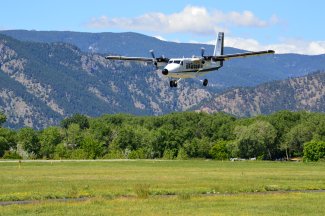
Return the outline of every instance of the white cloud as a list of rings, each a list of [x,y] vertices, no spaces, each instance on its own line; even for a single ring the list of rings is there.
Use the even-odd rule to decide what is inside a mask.
[[[165,38],[159,35],[155,35],[157,36],[152,36],[162,41],[167,41]]]
[[[134,18],[111,18],[104,16],[92,19],[87,25],[90,28],[115,28],[131,30],[149,31],[159,33],[180,33],[209,34],[214,35],[220,31],[228,32],[228,28],[231,26],[259,27],[265,27],[279,22],[277,18],[274,14],[269,20],[263,20],[257,17],[250,11],[237,12],[235,11],[227,13],[216,10],[209,10],[205,7],[191,6],[187,6],[181,11],[176,13],[168,14],[157,12],[148,13]]]
[[[266,50],[270,49],[275,50],[276,53],[296,53],[301,54],[314,55],[325,54],[325,41],[314,41],[292,40],[283,40],[283,41],[279,43],[269,44],[262,44],[256,40],[255,39],[251,39],[236,37],[225,37],[225,46],[233,47],[237,48],[251,51]],[[214,44],[214,42],[207,42],[210,44]]]

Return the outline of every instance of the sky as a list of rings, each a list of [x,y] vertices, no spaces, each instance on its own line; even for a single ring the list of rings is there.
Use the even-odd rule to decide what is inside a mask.
[[[73,31],[86,32],[136,32],[156,37],[162,40],[178,42],[203,43],[213,44],[219,31],[225,32],[225,46],[229,46],[242,49],[254,51],[268,49],[273,49],[278,53],[295,53],[312,55],[325,54],[325,0],[319,0],[215,0],[154,0],[119,1],[115,0],[46,0],[0,0],[1,5],[0,20],[0,30],[11,30],[15,29],[38,30]]]

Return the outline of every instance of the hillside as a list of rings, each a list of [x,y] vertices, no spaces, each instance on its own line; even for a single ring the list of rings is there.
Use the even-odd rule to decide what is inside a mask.
[[[140,115],[154,115],[177,111],[186,110],[199,102],[212,96],[219,89],[211,87],[205,89],[197,82],[189,79],[190,85],[185,80],[179,88],[171,90],[167,80],[161,77],[148,66],[137,63],[111,62],[106,60],[103,55],[91,53],[85,53],[75,46],[63,43],[46,43],[22,42],[0,34],[0,108],[8,116],[7,126],[14,128],[25,126],[40,128],[56,124],[65,117],[75,113],[80,113],[92,116],[97,116],[107,113],[118,113],[122,112]]]
[[[325,72],[318,72],[310,75],[279,81],[275,81],[263,84],[253,88],[245,87],[247,88],[236,88],[219,95],[203,105],[200,109],[207,112],[216,112],[221,111],[242,117],[243,116],[253,116],[261,114],[269,114],[281,110],[292,110],[290,111],[306,110],[316,112],[325,112]]]
[[[170,89],[167,79],[154,71],[152,66],[143,64],[117,61],[108,61],[104,58],[105,54],[99,52],[86,52],[75,45],[60,42],[46,43],[35,42],[39,37],[48,40],[52,37],[51,41],[69,38],[71,43],[81,41],[80,44],[86,44],[89,34],[93,37],[101,34],[58,32],[8,31],[21,37],[31,35],[30,37],[35,38],[34,42],[28,41],[22,41],[0,34],[0,108],[8,116],[7,126],[14,128],[29,126],[37,129],[57,124],[64,118],[75,113],[85,114],[91,116],[99,116],[105,113],[128,113],[138,115],[159,115],[176,111],[182,111],[192,109],[205,102],[217,97],[217,93],[223,91],[230,86],[243,86],[259,84],[267,80],[281,79],[308,73],[325,67],[325,55],[315,56],[308,56],[291,54],[285,55],[277,55],[239,59],[227,62],[223,68],[208,76],[213,78],[207,88],[203,88],[199,81],[190,79],[182,81],[177,89]],[[199,51],[200,45],[196,44],[182,44],[160,41],[154,38],[133,33],[123,33],[119,34],[103,33],[104,37],[112,37],[111,42],[107,42],[109,48],[117,47],[114,52],[130,49],[130,55],[137,55],[135,47],[140,47],[135,41],[139,40],[146,50],[145,44],[151,39],[152,43],[146,46],[156,45],[180,54],[188,49]],[[260,113],[269,113],[277,109],[272,106],[264,109],[250,111],[237,109],[234,113],[239,116]],[[212,101],[205,108],[213,110]],[[121,40],[127,34],[133,39]],[[128,45],[122,49],[118,48],[122,43]],[[238,52],[230,47],[227,51]],[[296,110],[288,104],[288,109]],[[131,42],[135,43],[134,47]]]
[[[213,54],[213,46],[202,44],[195,44],[168,42],[159,40],[153,37],[131,32],[123,33],[112,33],[108,32],[102,33],[93,33],[49,31],[38,31],[12,30],[10,31],[0,31],[0,33],[13,37],[19,40],[50,43],[51,42],[63,42],[72,44],[76,46],[84,52],[117,54],[131,56],[150,56],[148,51],[154,49],[157,56],[164,55],[169,57],[173,57],[199,55],[201,46],[206,47],[206,54]],[[292,54],[281,54],[282,55],[252,57],[243,59],[237,59],[227,62],[220,71],[206,75],[210,83],[222,87],[245,86],[254,86],[269,81],[278,80],[305,75],[313,71],[325,69],[325,55],[311,56]],[[224,53],[234,53],[243,51],[234,48],[226,47]]]

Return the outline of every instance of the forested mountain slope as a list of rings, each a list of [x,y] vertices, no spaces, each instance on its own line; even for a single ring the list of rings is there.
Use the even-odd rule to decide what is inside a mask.
[[[316,112],[325,112],[325,72],[318,72],[309,75],[280,81],[275,81],[263,84],[256,87],[236,88],[219,95],[203,105],[200,109],[209,112],[216,112],[221,111],[238,116],[252,116],[262,114],[269,114],[281,110],[293,110],[291,111],[306,110]]]
[[[139,115],[158,115],[172,112],[192,109],[200,104],[204,110],[224,110],[239,116],[273,112],[282,108],[295,110],[300,109],[319,110],[315,104],[307,104],[299,108],[292,106],[290,101],[282,106],[263,104],[251,109],[239,107],[241,102],[229,109],[230,104],[221,103],[215,106],[212,101],[205,105],[205,101],[220,97],[217,94],[231,86],[240,86],[255,85],[268,80],[275,80],[305,74],[325,67],[325,55],[309,56],[291,54],[283,55],[276,55],[238,59],[226,62],[220,70],[209,75],[209,86],[204,89],[199,81],[190,79],[182,81],[177,89],[170,89],[168,80],[154,71],[152,65],[115,61],[107,61],[104,57],[106,52],[127,55],[145,55],[150,48],[154,48],[157,55],[163,53],[170,56],[192,55],[199,52],[201,45],[166,42],[150,37],[133,33],[106,33],[98,34],[71,32],[4,31],[8,34],[25,41],[20,41],[4,35],[0,35],[0,107],[7,117],[7,126],[14,128],[25,126],[40,128],[56,124],[62,119],[75,113],[80,113],[92,116],[97,116],[107,113],[127,113]],[[226,52],[237,52],[241,51],[227,47]],[[213,46],[206,46],[206,53],[212,52]],[[321,92],[315,92],[321,98],[325,93]],[[89,46],[98,47],[89,50]],[[313,83],[307,83],[311,89]],[[268,97],[260,94],[260,98]],[[303,89],[305,86],[296,86]],[[62,41],[72,43],[55,42]],[[319,90],[319,86],[313,90]]]
[[[88,52],[117,54],[131,56],[150,56],[149,50],[154,49],[157,56],[164,55],[170,57],[178,57],[182,56],[189,57],[193,55],[200,55],[200,47],[206,47],[206,54],[212,54],[214,46],[202,44],[177,43],[173,42],[161,41],[156,38],[136,33],[129,32],[123,33],[112,33],[108,32],[102,33],[88,33],[63,31],[38,31],[12,30],[10,31],[0,31],[2,33],[20,40],[40,42],[63,42],[72,44],[76,46],[84,52]],[[241,59],[236,59],[225,63],[223,68],[219,71],[208,75],[209,83],[224,87],[241,86],[254,86],[268,81],[279,80],[304,75],[313,71],[325,69],[325,55],[312,56],[293,54],[275,54],[277,55],[253,57]],[[242,50],[226,47],[224,53],[233,53],[242,52]]]
[[[122,112],[140,115],[151,115],[186,110],[201,101],[210,97],[216,92],[217,88],[203,88],[199,82],[189,84],[185,81],[178,89],[170,89],[168,80],[162,78],[150,67],[143,64],[122,62],[112,62],[105,60],[104,55],[92,53],[84,53],[75,46],[63,43],[46,43],[22,42],[0,34],[0,106],[8,118],[7,124],[11,127],[20,127],[24,125],[36,128],[40,128],[57,123],[65,117],[75,113],[80,113],[92,116],[98,116],[104,113],[115,113]]]

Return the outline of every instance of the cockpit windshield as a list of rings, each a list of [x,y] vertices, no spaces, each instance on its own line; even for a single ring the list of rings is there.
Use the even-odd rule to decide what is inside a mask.
[[[181,60],[169,60],[168,64],[174,63],[177,64],[181,64]]]

